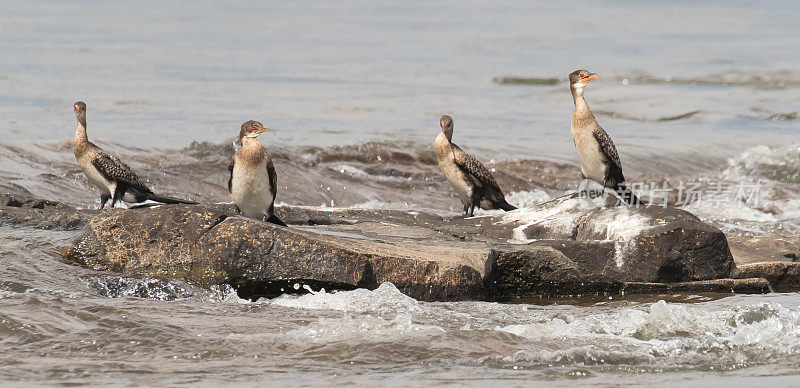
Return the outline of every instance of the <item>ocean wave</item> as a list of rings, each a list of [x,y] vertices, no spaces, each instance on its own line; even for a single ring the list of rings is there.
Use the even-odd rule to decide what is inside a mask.
[[[657,76],[645,73],[634,73],[629,75],[616,77],[619,82],[646,84],[666,84],[681,85],[704,86],[731,86],[748,87],[758,89],[783,89],[800,85],[800,76],[794,71],[785,70],[767,73],[742,71],[738,70],[732,70],[719,73],[708,74],[701,76],[686,77],[666,75],[667,76]]]
[[[724,175],[736,179],[743,177],[756,177],[784,183],[795,184],[800,183],[800,143],[780,146],[760,146],[754,147],[742,154],[730,159],[724,171]]]
[[[758,89],[783,89],[800,85],[800,78],[796,71],[786,70],[767,73],[759,72],[751,72],[739,70],[733,70],[724,72],[707,74],[700,76],[686,76],[672,75],[658,76],[643,72],[635,72],[625,75],[616,76],[614,80],[626,84],[636,83],[641,84],[662,84],[704,86],[731,86],[748,87]],[[533,77],[511,76],[499,76],[492,79],[497,85],[552,86],[566,82],[566,77]]]
[[[273,300],[272,303],[279,306],[304,309],[320,310],[325,309],[346,312],[356,312],[360,313],[371,312],[380,312],[388,309],[401,310],[408,312],[419,309],[420,302],[402,293],[392,283],[386,282],[374,290],[359,289],[334,293],[318,292],[313,292],[299,296],[284,295]]]
[[[81,281],[88,287],[94,290],[102,296],[112,298],[127,297],[132,297],[152,299],[166,301],[172,301],[192,297],[195,293],[194,287],[178,280],[167,280],[151,278],[133,278],[114,276],[90,276],[81,278]]]
[[[403,147],[378,143],[324,148],[310,147],[267,147],[274,160],[278,174],[278,203],[298,205],[350,208],[375,208],[408,211],[425,211],[447,216],[459,213],[462,206],[455,192],[440,172],[432,150],[422,145]],[[796,222],[800,215],[800,144],[782,146],[758,146],[732,158],[722,165],[712,163],[698,174],[687,176],[684,168],[674,168],[676,173],[629,177],[629,182],[684,182],[694,179],[705,193],[713,193],[718,184],[734,189],[739,184],[760,184],[759,202],[741,203],[734,201],[718,207],[713,201],[686,206],[685,209],[729,232],[749,234],[782,234],[800,229]],[[227,191],[228,165],[234,151],[233,138],[218,144],[195,142],[178,152],[167,150],[140,150],[113,143],[101,144],[127,162],[155,191],[205,203],[229,202],[230,198]],[[76,167],[71,150],[61,144],[38,144],[30,147],[3,146],[0,154],[8,168],[0,172],[0,187],[7,192],[63,201],[78,208],[95,208],[99,205],[97,193]],[[521,208],[529,208],[574,190],[579,182],[578,169],[574,165],[529,159],[496,162],[490,159],[487,163],[511,204]],[[682,157],[663,161],[680,167],[686,160]],[[674,186],[668,203],[677,206]],[[648,197],[648,189],[639,189],[644,197]],[[478,211],[479,216],[496,212]],[[662,161],[651,157],[644,162]],[[694,158],[697,154],[687,154],[686,158]]]
[[[553,86],[566,81],[566,78],[560,77],[525,77],[505,76],[493,78],[493,82],[502,85],[516,85],[539,86]]]
[[[632,121],[643,122],[661,122],[681,120],[690,118],[704,112],[700,110],[696,110],[675,115],[665,116],[653,119],[630,115],[618,112],[598,110],[600,111],[594,111],[593,113],[598,115]]]
[[[513,355],[501,358],[499,362],[512,363],[572,365],[629,364],[665,364],[677,369],[711,366],[721,363],[764,363],[796,356],[800,351],[800,309],[764,302],[754,305],[715,310],[697,306],[672,304],[660,300],[645,309],[627,308],[580,317],[568,316],[536,323],[499,326],[497,330],[519,336],[541,345],[560,343],[559,350],[526,349]]]

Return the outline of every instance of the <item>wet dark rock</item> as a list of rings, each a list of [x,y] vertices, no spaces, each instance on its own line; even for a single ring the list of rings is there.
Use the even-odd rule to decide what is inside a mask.
[[[89,218],[93,216],[94,212],[87,210],[79,210],[61,203],[5,193],[0,195],[0,225],[11,225],[33,227],[41,229],[76,230],[84,227]]]
[[[719,294],[733,293],[750,294],[764,294],[772,291],[770,282],[766,279],[759,277],[753,278],[725,279],[719,279],[689,282],[667,283],[644,283],[630,282],[623,285],[622,292],[629,294],[656,294],[676,292],[684,293],[689,292],[720,293]]]
[[[94,269],[118,272],[128,275],[178,277],[204,286],[227,283],[237,288],[243,297],[261,296],[294,283],[314,283],[330,289],[375,288],[382,282],[390,281],[409,295],[426,300],[446,300],[478,298],[483,294],[482,279],[488,257],[482,251],[411,243],[400,246],[388,242],[359,237],[354,234],[319,233],[294,227],[286,228],[234,215],[222,209],[181,205],[132,210],[118,209],[103,211],[88,222],[86,232],[68,255]],[[398,215],[390,211],[370,211],[373,217],[387,213],[382,219],[390,220]],[[304,219],[296,216],[285,219]]]
[[[730,248],[736,263],[739,265],[763,262],[796,262],[800,256],[800,236],[760,236],[756,237],[735,237],[729,238]]]
[[[784,270],[780,275],[744,267],[737,272],[723,232],[678,209],[597,207],[577,202],[559,201],[544,207],[505,213],[486,213],[483,217],[446,219],[429,213],[373,209],[342,209],[284,206],[276,208],[278,216],[289,224],[288,228],[237,216],[232,205],[168,205],[135,209],[79,210],[63,204],[21,197],[0,196],[0,224],[76,231],[75,243],[60,250],[65,259],[99,270],[117,273],[124,277],[181,279],[203,287],[225,284],[232,285],[243,298],[274,297],[300,284],[312,289],[347,290],[361,287],[373,289],[387,280],[408,295],[421,300],[510,299],[515,297],[631,293],[691,292],[754,293],[767,292],[772,281],[798,288],[799,284],[789,282],[797,268]]]
[[[49,207],[56,207],[62,204],[58,203],[58,202],[34,198],[10,194],[11,193],[0,194],[0,206],[15,207],[26,208],[43,209]]]
[[[534,246],[527,249],[501,252],[495,252],[496,258],[490,281],[490,289],[494,299],[502,300],[514,297],[575,295],[617,293],[623,288],[623,283],[596,273],[586,272],[561,252],[551,247],[543,246]]]
[[[549,246],[561,252],[584,271],[601,274],[617,281],[636,282],[686,282],[730,277],[736,267],[724,233],[717,228],[703,222],[691,213],[678,209],[653,206],[636,208],[624,206],[612,207],[598,206],[587,200],[572,199],[553,202],[537,209],[522,209],[505,215],[463,220],[455,220],[437,229],[444,230],[450,228],[455,235],[462,233],[462,238],[481,239],[488,242],[513,241],[527,245]]]
[[[793,263],[781,262],[763,262],[743,265],[738,266],[739,272],[738,277],[742,278],[757,277],[765,278],[772,286],[773,290],[777,292],[793,292],[800,291],[800,263],[792,262]]]

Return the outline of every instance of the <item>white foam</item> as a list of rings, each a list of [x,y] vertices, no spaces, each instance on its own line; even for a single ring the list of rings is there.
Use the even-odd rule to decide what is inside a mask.
[[[645,230],[651,227],[651,218],[632,211],[626,207],[622,206],[603,214],[594,220],[595,233],[601,234],[605,234],[607,240],[614,241],[615,251],[615,260],[617,267],[623,266],[625,258],[629,252],[635,245],[634,237],[640,234]]]
[[[508,362],[541,362],[561,364],[629,363],[631,359],[638,363],[648,363],[660,358],[670,359],[670,363],[696,363],[699,359],[708,360],[710,354],[714,360],[723,359],[727,362],[761,361],[765,358],[796,355],[800,338],[800,310],[768,303],[713,310],[704,305],[671,304],[660,300],[646,308],[622,308],[580,317],[569,315],[527,324],[516,324],[497,327],[496,330],[517,335],[538,344],[560,344],[555,351],[544,348],[526,349],[502,360]]]
[[[375,200],[371,200],[369,201],[340,208],[338,209],[365,209],[388,210],[393,210],[402,211],[412,215],[416,215],[421,211],[442,216],[451,216],[457,213],[448,210],[427,208],[414,203],[410,204],[406,202],[401,203],[393,202],[386,202]],[[337,209],[328,209],[332,211]]]
[[[723,198],[719,201],[714,202],[712,197],[704,196],[701,200],[682,208],[705,220],[713,222],[727,232],[767,235],[778,233],[800,233],[800,225],[797,221],[800,217],[800,187],[795,183],[776,180],[773,174],[782,175],[800,171],[800,143],[777,146],[756,146],[729,160],[718,176],[711,178],[699,176],[698,181],[712,186],[706,189]],[[729,198],[723,197],[733,190]],[[718,182],[720,189],[714,187]]]
[[[415,311],[419,309],[419,302],[401,292],[391,283],[385,282],[376,289],[372,291],[365,289],[359,289],[334,293],[327,293],[323,292],[306,294],[299,296],[285,295],[272,300],[273,304],[280,306],[305,309],[324,310],[333,310],[347,312],[370,312],[383,311],[390,308],[395,310],[410,311]]]
[[[339,165],[333,168],[343,174],[347,174],[353,176],[364,176],[369,175],[367,172],[361,169],[348,165]]]
[[[522,208],[515,211],[504,213],[502,223],[516,223],[521,224],[513,229],[513,238],[508,242],[519,244],[525,244],[535,240],[528,239],[524,232],[528,227],[539,224],[547,223],[548,229],[552,230],[554,235],[571,236],[571,231],[574,226],[577,215],[584,211],[600,206],[599,202],[586,199],[579,198],[565,200],[550,208],[541,209],[533,208]]]
[[[513,232],[513,237],[509,242],[519,244],[524,244],[536,241],[527,238],[525,231],[528,227],[541,224],[548,229],[552,238],[571,238],[574,229],[579,217],[587,211],[603,206],[603,199],[574,198],[565,200],[550,208],[540,210],[529,208],[507,213],[503,218],[503,223],[518,223]],[[594,234],[604,236],[604,240],[613,241],[615,246],[615,260],[618,267],[624,266],[624,260],[635,243],[633,238],[651,226],[651,218],[641,214],[625,206],[619,206],[600,213],[591,221],[595,228]]]
[[[544,191],[539,189],[532,191],[519,191],[510,193],[506,197],[507,202],[518,208],[530,208],[550,200],[550,196]]]
[[[402,203],[390,202],[386,202],[375,200],[371,200],[369,201],[349,206],[345,208],[358,209],[369,209],[392,210],[399,210],[404,211],[419,210],[419,206],[410,204],[406,202]]]
[[[287,336],[313,342],[366,341],[381,341],[391,338],[422,335],[427,336],[445,333],[444,329],[436,325],[427,325],[415,323],[412,317],[423,312],[421,303],[403,294],[393,284],[386,282],[373,291],[362,289],[333,293],[318,292],[297,296],[284,295],[273,300],[271,304],[286,307],[313,310],[326,310],[339,311],[344,313],[341,317],[317,319],[308,325],[288,332]]]
[[[426,325],[414,323],[410,315],[406,314],[398,315],[392,318],[386,318],[371,315],[355,317],[345,313],[341,318],[321,318],[304,327],[289,331],[285,336],[297,338],[298,340],[322,343],[335,342],[353,342],[398,340],[399,338],[412,336],[422,336],[427,337],[447,332],[443,328],[435,325]]]

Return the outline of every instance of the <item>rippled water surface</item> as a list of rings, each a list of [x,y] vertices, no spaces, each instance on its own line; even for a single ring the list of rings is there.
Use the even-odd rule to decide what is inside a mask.
[[[480,302],[436,303],[413,301],[387,282],[374,291],[359,290],[329,294],[290,295],[256,302],[240,300],[230,289],[201,290],[185,283],[148,279],[122,279],[67,265],[48,255],[51,244],[59,244],[58,234],[3,227],[3,257],[6,262],[0,273],[3,279],[42,279],[40,283],[23,284],[7,281],[0,284],[0,342],[5,350],[0,357],[0,380],[100,384],[123,381],[135,384],[176,384],[224,381],[252,383],[359,384],[413,385],[435,383],[476,384],[498,379],[510,384],[524,384],[532,380],[594,383],[680,383],[702,377],[706,382],[768,374],[784,384],[794,380],[784,377],[800,371],[797,354],[800,349],[800,300],[793,295],[715,297],[706,295],[660,295],[650,299],[590,300],[574,305],[544,301],[534,304],[504,304]]]
[[[759,200],[726,205],[685,207],[731,235],[797,238],[800,232],[800,59],[800,10],[787,2],[518,2],[199,2],[45,1],[0,3],[0,190],[67,202],[82,209],[97,206],[97,195],[77,168],[68,143],[75,130],[72,102],[87,102],[89,137],[129,162],[154,189],[205,202],[227,201],[225,169],[232,151],[230,141],[243,121],[255,118],[274,130],[261,138],[276,161],[280,185],[277,201],[290,204],[420,209],[451,215],[460,206],[433,163],[431,147],[441,113],[454,115],[456,143],[480,157],[493,170],[512,203],[526,207],[562,194],[577,187],[577,161],[568,129],[572,107],[565,76],[582,67],[601,74],[585,91],[591,108],[618,146],[629,181],[698,182],[703,188],[759,182]],[[645,298],[570,298],[503,304],[480,302],[430,303],[411,300],[388,283],[375,290],[283,296],[273,300],[243,301],[227,288],[206,290],[178,281],[121,278],[63,263],[57,250],[77,233],[0,226],[0,384],[178,385],[235,382],[245,384],[484,385],[494,381],[520,386],[543,380],[562,385],[796,384],[800,369],[800,299],[795,293],[763,296],[661,295]]]
[[[705,156],[726,157],[729,149],[754,144],[777,143],[796,136],[800,77],[800,56],[795,39],[800,33],[797,11],[783,1],[732,2],[559,2],[548,4],[521,2],[363,2],[329,3],[237,2],[213,3],[185,2],[129,4],[121,1],[68,3],[43,1],[35,3],[4,3],[0,26],[4,46],[0,69],[0,114],[6,118],[4,141],[27,142],[34,138],[71,139],[74,119],[70,104],[79,99],[88,102],[90,135],[143,147],[181,148],[193,140],[218,142],[235,135],[241,122],[255,118],[275,129],[267,141],[276,144],[331,146],[373,141],[430,145],[435,135],[441,113],[454,115],[457,140],[486,156],[500,160],[521,157],[574,161],[568,123],[572,106],[565,78],[570,71],[585,67],[601,75],[587,90],[587,99],[620,146],[623,159],[644,163],[655,156],[658,163],[646,164],[645,169],[677,161],[689,166],[705,161],[695,154],[700,149]],[[532,85],[502,85],[492,80],[508,76],[541,79]]]

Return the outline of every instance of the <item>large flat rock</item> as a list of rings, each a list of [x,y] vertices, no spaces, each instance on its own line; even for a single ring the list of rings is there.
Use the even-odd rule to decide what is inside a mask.
[[[688,213],[672,208],[639,208],[599,206],[581,199],[556,201],[534,209],[522,209],[508,213],[488,212],[473,218],[445,219],[430,213],[369,209],[340,209],[288,206],[278,207],[278,214],[290,227],[281,227],[236,215],[230,205],[170,205],[133,209],[78,210],[59,203],[5,195],[0,197],[0,224],[75,231],[75,243],[61,250],[65,258],[102,271],[111,271],[130,276],[151,276],[184,279],[203,286],[226,283],[234,286],[243,298],[271,297],[294,289],[295,283],[326,289],[376,288],[381,282],[391,281],[404,293],[421,300],[457,300],[474,299],[507,300],[515,297],[615,293],[714,292],[766,292],[770,288],[759,271],[742,272],[736,269],[724,233]]]
[[[728,239],[732,254],[737,265],[767,262],[795,262],[800,260],[800,236],[761,236],[749,237],[737,236]]]
[[[490,249],[474,247],[447,247],[422,241],[407,241],[401,244],[346,232],[315,231],[299,228],[286,228],[234,215],[219,209],[180,205],[153,209],[105,211],[89,220],[86,232],[79,240],[71,254],[92,268],[120,272],[133,275],[163,275],[183,278],[201,284],[230,283],[251,297],[276,295],[296,282],[325,285],[330,289],[375,288],[382,282],[390,281],[409,295],[425,300],[445,300],[480,297],[483,291],[482,282],[490,265]]]

